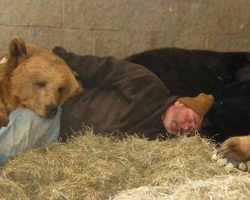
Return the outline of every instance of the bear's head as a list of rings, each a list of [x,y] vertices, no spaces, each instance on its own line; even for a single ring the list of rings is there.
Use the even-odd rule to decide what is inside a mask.
[[[5,99],[5,103],[7,100],[7,107],[10,111],[19,107],[25,107],[34,111],[40,116],[48,118],[53,116],[56,114],[58,106],[61,105],[71,97],[80,93],[82,90],[80,83],[75,79],[74,73],[70,68],[61,58],[46,50],[34,45],[26,45],[24,41],[19,38],[14,38],[9,45],[9,54],[7,57],[6,75],[5,82],[9,83],[5,85],[5,93],[8,93]]]

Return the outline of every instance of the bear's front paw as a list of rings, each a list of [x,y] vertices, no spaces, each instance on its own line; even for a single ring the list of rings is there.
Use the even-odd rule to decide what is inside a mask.
[[[225,167],[228,171],[232,171],[233,168],[237,168],[243,171],[248,171],[248,167],[247,163],[250,159],[250,136],[245,136],[243,137],[234,137],[230,138],[223,143],[212,157],[212,159],[217,161],[217,163],[221,166],[225,166]]]
[[[213,153],[212,160],[217,161],[217,163],[220,167],[224,167],[227,171],[231,172],[232,171],[236,168],[237,168],[242,171],[248,171],[248,167],[247,162],[239,162],[235,160],[230,159],[225,157],[222,156],[224,155],[220,155],[218,156],[216,151],[214,155]]]

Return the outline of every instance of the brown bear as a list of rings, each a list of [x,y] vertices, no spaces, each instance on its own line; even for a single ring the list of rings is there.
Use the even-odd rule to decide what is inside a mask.
[[[20,38],[15,38],[10,41],[8,54],[0,59],[0,125],[2,126],[7,124],[8,120],[8,114],[13,110],[20,107],[23,107],[31,109],[39,115],[48,118],[54,116],[57,111],[57,107],[62,104],[71,97],[81,92],[82,88],[80,84],[76,79],[73,71],[69,67],[61,58],[50,52],[35,45],[26,45],[24,41]]]

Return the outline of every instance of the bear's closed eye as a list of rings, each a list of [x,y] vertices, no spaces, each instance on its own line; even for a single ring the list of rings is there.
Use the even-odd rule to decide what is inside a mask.
[[[34,85],[35,87],[40,88],[44,88],[46,86],[46,82],[42,81],[37,81],[39,82],[35,82]]]
[[[64,87],[59,87],[58,90],[59,93],[63,93],[65,89]]]

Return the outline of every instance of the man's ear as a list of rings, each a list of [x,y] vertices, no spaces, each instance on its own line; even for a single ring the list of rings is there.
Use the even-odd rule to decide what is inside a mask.
[[[23,59],[27,58],[27,49],[26,44],[23,39],[19,38],[21,37],[16,37],[11,40],[9,44],[9,54],[8,58],[9,64],[9,70],[11,71],[16,68],[19,62]]]

